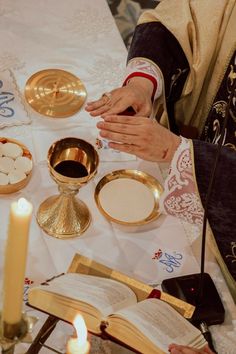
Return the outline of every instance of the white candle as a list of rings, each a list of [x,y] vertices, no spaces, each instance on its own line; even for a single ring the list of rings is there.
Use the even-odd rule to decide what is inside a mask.
[[[4,323],[11,325],[20,323],[22,314],[23,291],[27,254],[29,230],[32,213],[32,206],[25,198],[21,198],[16,202],[12,202],[10,209],[10,213],[8,233],[5,255],[5,257],[3,291],[3,303],[2,318]]]
[[[90,345],[88,341],[87,340],[87,329],[84,320],[82,316],[78,314],[73,322],[73,324],[76,330],[77,334],[77,338],[70,338],[67,345],[67,354],[85,354],[89,353]]]

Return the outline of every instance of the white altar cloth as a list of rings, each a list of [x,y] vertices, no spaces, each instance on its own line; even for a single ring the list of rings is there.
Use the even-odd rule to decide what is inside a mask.
[[[163,184],[163,166],[135,159],[129,155],[112,155],[113,161],[104,162],[106,155],[102,157],[96,177],[80,190],[79,196],[88,206],[92,215],[92,223],[86,232],[80,237],[68,240],[59,240],[46,235],[39,227],[35,218],[40,203],[46,198],[57,193],[57,187],[49,175],[46,160],[46,154],[51,143],[63,137],[72,136],[82,138],[94,143],[97,135],[96,123],[97,119],[91,118],[87,112],[83,109],[72,117],[61,119],[47,118],[35,112],[26,103],[26,109],[31,120],[31,124],[14,125],[0,130],[0,136],[17,139],[27,145],[33,155],[34,166],[31,181],[24,189],[14,194],[1,195],[0,213],[1,217],[0,234],[0,258],[1,282],[3,271],[3,259],[7,230],[9,207],[11,202],[23,196],[33,203],[34,211],[30,234],[30,241],[26,277],[35,285],[53,276],[66,271],[75,253],[80,253],[97,261],[151,284],[159,285],[163,278],[199,271],[199,228],[182,222],[172,217],[161,216],[158,220],[142,227],[123,227],[110,223],[101,215],[96,206],[93,195],[96,184],[105,174],[117,169],[128,168],[140,169],[156,177]],[[87,90],[89,100],[97,98],[103,93],[121,84],[124,72],[127,52],[117,29],[105,0],[69,0],[65,2],[54,0],[17,0],[0,0],[0,30],[1,38],[0,71],[9,70],[13,74],[22,96],[27,79],[34,73],[40,70],[51,68],[63,69],[71,72],[82,80]],[[235,306],[212,254],[208,249],[207,256],[206,269],[212,276],[215,281],[226,307],[226,319],[224,325],[214,326],[212,330],[218,351],[222,354],[234,353],[236,346],[235,332],[236,322],[236,313]],[[179,252],[184,256],[180,265],[167,270],[164,264],[151,259],[158,248],[167,253]],[[71,326],[61,323],[48,340],[50,344],[63,351],[68,335],[72,330]],[[123,353],[125,349],[94,339],[91,353]],[[28,313],[37,315],[40,319],[34,330],[35,335],[46,316],[27,308]],[[23,353],[27,346],[19,344],[15,353]],[[42,349],[40,353],[49,353],[49,349]]]

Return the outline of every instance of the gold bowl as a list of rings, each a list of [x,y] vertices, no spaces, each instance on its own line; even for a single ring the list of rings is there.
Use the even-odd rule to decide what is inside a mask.
[[[65,185],[69,188],[75,186],[86,184],[96,173],[99,160],[97,152],[91,144],[84,140],[73,137],[68,137],[60,140],[56,142],[49,148],[48,155],[48,166],[50,173],[52,177],[58,184]],[[61,166],[69,161],[72,162],[72,166]],[[63,173],[63,167],[65,171]]]
[[[25,187],[28,183],[32,175],[32,172],[33,166],[31,170],[24,179],[14,184],[0,185],[0,194],[8,194],[16,192],[20,190]],[[16,144],[22,148],[23,152],[23,156],[28,157],[32,162],[32,157],[31,153],[27,147],[25,145],[18,141],[17,140],[3,137],[0,137],[0,143],[4,143],[3,144],[10,142],[8,143],[12,143]]]
[[[146,224],[158,218],[160,214],[159,201],[161,195],[163,191],[163,187],[156,178],[140,170],[122,169],[124,170],[117,170],[104,176],[98,183],[95,189],[94,197],[99,210],[109,221],[123,225],[138,226]]]

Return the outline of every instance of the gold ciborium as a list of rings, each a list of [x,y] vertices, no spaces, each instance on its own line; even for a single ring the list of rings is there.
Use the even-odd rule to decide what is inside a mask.
[[[97,152],[91,144],[84,140],[72,137],[67,137],[55,142],[49,149],[47,158],[49,171],[51,176],[58,185],[60,194],[52,196],[45,200],[40,206],[37,213],[37,220],[41,228],[49,235],[59,238],[71,238],[81,235],[89,226],[91,219],[90,213],[86,204],[77,198],[76,195],[81,187],[86,184],[93,178],[97,171],[99,160]]]

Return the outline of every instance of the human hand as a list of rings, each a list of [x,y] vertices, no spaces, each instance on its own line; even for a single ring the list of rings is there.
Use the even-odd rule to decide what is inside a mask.
[[[185,346],[175,344],[171,344],[169,347],[169,352],[172,354],[214,354],[210,349],[208,346],[208,345],[201,349],[196,349]]]
[[[152,100],[153,86],[152,82],[148,79],[141,77],[134,77],[130,79],[126,86],[112,90],[111,92],[103,94],[101,98],[95,101],[87,103],[85,110],[90,113],[91,116],[97,116],[107,114],[118,114],[123,112],[132,106],[136,116],[148,116],[151,114],[152,104]]]
[[[133,154],[142,159],[152,161],[171,161],[176,150],[180,142],[180,138],[162,126],[155,120],[145,117],[132,117],[120,115],[107,115],[102,116],[104,120],[97,123],[97,126],[100,131],[100,136],[111,141],[107,144],[111,148],[128,153]]]

